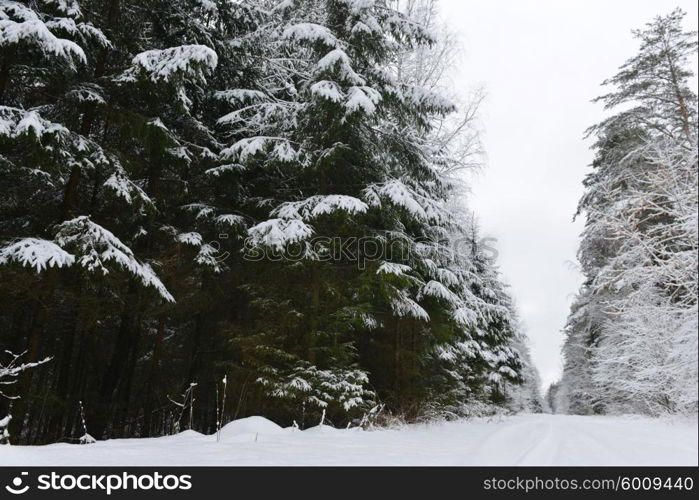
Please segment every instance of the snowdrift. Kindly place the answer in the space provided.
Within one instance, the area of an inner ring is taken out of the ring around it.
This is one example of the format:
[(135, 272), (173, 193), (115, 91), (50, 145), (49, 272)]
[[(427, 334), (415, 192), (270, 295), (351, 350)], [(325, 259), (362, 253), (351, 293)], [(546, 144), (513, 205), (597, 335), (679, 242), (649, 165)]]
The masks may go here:
[(275, 423), (261, 416), (252, 416), (232, 421), (222, 427), (220, 437), (221, 441), (225, 441), (237, 438), (242, 435), (271, 435), (285, 433), (284, 429)]

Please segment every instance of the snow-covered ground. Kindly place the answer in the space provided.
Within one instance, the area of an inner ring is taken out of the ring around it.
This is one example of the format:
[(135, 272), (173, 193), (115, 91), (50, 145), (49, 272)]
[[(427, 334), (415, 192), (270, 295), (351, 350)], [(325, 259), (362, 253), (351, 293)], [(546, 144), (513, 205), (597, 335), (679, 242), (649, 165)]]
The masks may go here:
[(394, 430), (339, 430), (323, 426), (302, 431), (282, 428), (260, 416), (233, 421), (222, 429), (220, 442), (216, 442), (216, 436), (207, 436), (189, 430), (174, 436), (143, 439), (116, 439), (89, 445), (57, 444), (42, 446), (0, 446), (0, 465), (318, 465), (697, 465), (697, 421), (669, 421), (635, 417), (595, 417), (552, 415), (520, 415), (424, 425), (412, 425)]

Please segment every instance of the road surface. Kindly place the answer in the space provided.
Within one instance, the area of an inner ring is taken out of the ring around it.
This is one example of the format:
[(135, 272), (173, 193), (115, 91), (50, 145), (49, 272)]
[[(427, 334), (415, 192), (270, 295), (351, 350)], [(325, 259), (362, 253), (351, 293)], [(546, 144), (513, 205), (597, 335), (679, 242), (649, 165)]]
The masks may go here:
[(488, 418), (424, 425), (409, 425), (398, 429), (370, 431), (333, 429), (325, 426), (302, 431), (281, 428), (260, 417), (238, 420), (223, 429), (221, 440), (189, 431), (174, 436), (146, 439), (120, 439), (104, 441), (89, 445), (59, 444), (44, 446), (0, 446), (0, 465), (622, 465), (697, 465), (697, 420), (661, 420), (637, 417), (568, 416), (546, 414)]

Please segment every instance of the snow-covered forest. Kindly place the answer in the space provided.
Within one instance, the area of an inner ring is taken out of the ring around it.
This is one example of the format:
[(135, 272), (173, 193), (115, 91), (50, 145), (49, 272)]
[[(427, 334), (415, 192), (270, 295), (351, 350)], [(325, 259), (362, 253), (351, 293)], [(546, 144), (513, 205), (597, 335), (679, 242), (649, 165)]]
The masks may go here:
[(640, 41), (640, 52), (626, 61), (617, 74), (604, 82), (609, 92), (597, 98), (612, 114), (587, 132), (595, 139), (593, 169), (584, 182), (586, 191), (579, 204), (578, 215), (584, 214), (586, 223), (578, 256), (586, 280), (572, 306), (566, 329), (564, 376), (549, 398), (555, 410), (564, 413), (639, 413), (653, 415), (697, 412), (698, 321), (697, 282), (698, 219), (697, 212), (697, 97), (691, 89), (692, 65), (697, 52), (697, 33), (683, 31), (683, 12), (677, 10), (665, 16), (660, 16), (633, 34)]
[[(697, 33), (687, 31), (681, 9), (660, 16), (634, 33), (640, 48), (607, 82), (597, 102), (604, 119), (587, 131), (595, 153), (576, 216), (585, 220), (578, 256), (584, 283), (574, 300), (564, 331), (562, 378), (543, 396), (524, 321), (491, 244), (469, 204), (471, 173), (486, 168), (480, 109), (487, 90), (456, 87), (450, 77), (462, 49), (452, 27), (437, 15), (439, 0), (0, 0), (0, 442), (27, 445), (170, 436), (155, 457), (196, 441), (201, 456), (209, 454), (209, 441), (193, 431), (237, 441), (266, 432), (309, 449), (312, 463), (319, 448), (292, 433), (309, 427), (350, 438), (363, 428), (474, 418), (446, 425), (474, 446), (469, 464), (481, 457), (476, 438), (521, 457), (521, 463), (593, 462), (607, 436), (596, 424), (608, 417), (573, 417), (563, 425), (552, 416), (510, 415), (545, 412), (608, 416), (614, 427), (667, 434), (670, 445), (646, 448), (625, 435), (635, 453), (613, 455), (609, 463), (645, 462), (660, 449), (665, 464), (696, 461), (696, 449), (684, 449), (688, 428), (672, 431), (647, 416), (698, 414), (698, 232), (697, 97), (694, 92)], [(450, 441), (413, 427), (415, 443)], [(379, 434), (363, 442), (391, 448), (391, 434)], [(564, 436), (568, 425), (596, 435), (588, 439)], [(487, 416), (510, 414), (496, 434)], [(91, 446), (106, 464), (113, 447)], [(202, 463), (245, 462), (246, 454)], [(506, 463), (510, 458), (486, 454), (483, 463)], [(373, 454), (368, 450), (355, 456), (357, 464)], [(625, 420), (622, 414), (644, 415), (641, 421)], [(581, 441), (590, 455), (574, 455)], [(562, 333), (551, 331), (552, 346)]]
[(409, 421), (487, 413), (502, 408), (540, 412), (543, 404), (515, 307), (465, 201), (461, 171), (478, 167), (481, 153), (476, 122), (479, 92), (459, 100), (444, 81), (454, 49), (448, 30), (434, 21), (434, 1), (305, 0), (289, 1), (172, 0), (147, 2), (50, 0), (23, 2), (0, 2), (2, 61), (0, 77), (0, 185), (0, 341), (16, 364), (48, 360), (30, 370), (7, 372), (13, 382), (2, 405), (14, 443), (43, 443), (75, 439), (88, 432), (96, 438), (158, 436), (189, 427), (207, 433), (233, 418), (259, 414), (285, 425), (325, 421), (341, 427), (379, 412)]

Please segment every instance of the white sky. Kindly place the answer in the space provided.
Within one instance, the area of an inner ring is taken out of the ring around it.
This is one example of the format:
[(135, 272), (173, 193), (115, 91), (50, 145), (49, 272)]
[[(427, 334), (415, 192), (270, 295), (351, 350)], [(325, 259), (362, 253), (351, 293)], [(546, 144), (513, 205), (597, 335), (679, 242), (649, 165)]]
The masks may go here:
[(571, 222), (582, 190), (581, 182), (592, 159), (588, 143), (583, 141), (583, 131), (602, 117), (601, 105), (589, 102), (600, 93), (599, 84), (636, 52), (637, 44), (629, 32), (678, 6), (688, 13), (686, 23), (690, 29), (697, 30), (697, 7), (694, 1), (680, 0), (441, 0), (441, 15), (459, 33), (464, 51), (454, 82), (458, 91), (484, 84), (488, 97), (480, 113), (485, 130), (484, 141), (488, 156), (488, 167), (471, 182), (472, 190), (470, 205), (480, 220), (484, 235), (498, 238), (499, 267), (509, 283), (527, 329), (534, 361), (540, 372), (544, 387), (559, 378), (562, 365), (560, 353), (562, 334), (570, 303), (581, 282), (581, 277), (573, 267), (583, 221)]

